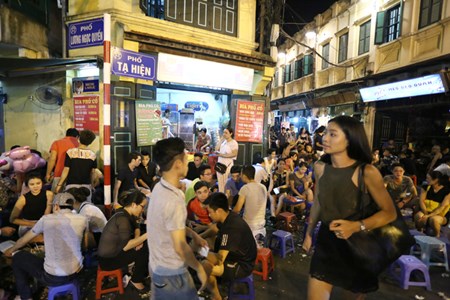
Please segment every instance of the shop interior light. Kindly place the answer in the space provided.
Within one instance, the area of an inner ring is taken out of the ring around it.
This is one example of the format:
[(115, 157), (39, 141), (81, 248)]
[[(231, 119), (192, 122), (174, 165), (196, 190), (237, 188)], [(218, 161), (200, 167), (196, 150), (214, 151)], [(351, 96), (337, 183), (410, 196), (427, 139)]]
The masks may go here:
[(298, 117), (294, 117), (292, 120), (293, 123), (298, 123), (299, 122), (299, 118)]

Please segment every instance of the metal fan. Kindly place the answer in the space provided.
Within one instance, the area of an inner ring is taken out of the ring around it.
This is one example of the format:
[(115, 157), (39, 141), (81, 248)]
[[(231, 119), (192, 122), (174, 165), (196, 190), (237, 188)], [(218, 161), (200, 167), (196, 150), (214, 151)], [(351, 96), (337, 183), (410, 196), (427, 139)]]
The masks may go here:
[(56, 105), (60, 106), (64, 103), (63, 102), (62, 96), (60, 92), (54, 88), (49, 86), (44, 86), (37, 88), (35, 92), (34, 97), (31, 99), (36, 100), (36, 104), (40, 107), (46, 109), (55, 109)]

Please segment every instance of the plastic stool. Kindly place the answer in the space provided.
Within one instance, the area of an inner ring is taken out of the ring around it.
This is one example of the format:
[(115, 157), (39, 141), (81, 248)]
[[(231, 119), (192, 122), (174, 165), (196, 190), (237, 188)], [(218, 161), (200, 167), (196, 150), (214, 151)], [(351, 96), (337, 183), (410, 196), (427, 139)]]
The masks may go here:
[[(416, 241), (416, 245), (420, 245), (420, 251), (417, 252), (413, 251), (414, 245), (411, 249), (411, 254), (419, 254), (420, 252), (420, 257), (422, 261), (428, 268), (432, 266), (444, 266), (447, 272), (449, 271), (449, 266), (447, 253), (446, 244), (438, 239), (434, 237), (428, 236), (414, 236)], [(443, 254), (443, 262), (432, 262), (431, 260), (432, 250), (437, 250)]]
[(295, 230), (294, 227), (290, 226), (289, 225), (294, 218), (296, 218), (296, 216), (294, 213), (288, 212), (285, 212), (278, 214), (277, 219), (282, 220), (284, 220), (284, 226), (283, 230), (287, 231), (292, 232)]
[[(288, 232), (281, 230), (276, 230), (276, 231), (272, 233), (271, 238), (270, 236), (269, 246), (273, 251), (277, 253), (283, 258), (285, 258), (287, 254), (291, 252), (295, 252), (295, 246), (292, 234)], [(274, 240), (275, 238), (275, 244), (274, 242), (273, 244)]]
[[(409, 286), (425, 286), (430, 292), (431, 286), (430, 278), (427, 266), (420, 260), (414, 256), (408, 255), (403, 255), (393, 263), (390, 267), (390, 273), (400, 282), (400, 286), (404, 289), (408, 289)], [(416, 270), (420, 271), (424, 274), (425, 281), (411, 281), (410, 279), (412, 271)], [(400, 274), (398, 277), (395, 273), (396, 266), (400, 268)]]
[[(229, 288), (228, 298), (229, 300), (236, 299), (243, 299), (254, 300), (255, 298), (255, 292), (254, 288), (253, 275), (251, 274), (247, 277), (236, 279), (230, 283)], [(248, 287), (248, 294), (240, 294), (236, 292), (234, 292), (233, 288), (238, 284), (242, 284), (242, 283), (246, 284)]]
[(426, 234), (415, 229), (410, 229), (409, 231), (412, 236), (426, 236)]
[[(105, 294), (116, 291), (119, 291), (119, 295), (124, 293), (123, 282), (122, 278), (123, 278), (121, 269), (119, 269), (108, 271), (101, 270), (100, 266), (98, 266), (96, 284), (96, 299), (100, 299), (102, 294)], [(112, 276), (117, 278), (117, 287), (110, 288), (106, 289), (102, 289), (102, 285), (104, 277), (110, 277), (108, 276)]]
[(73, 281), (73, 282), (58, 286), (49, 286), (48, 295), (48, 300), (52, 300), (58, 295), (62, 294), (64, 295), (71, 294), (73, 300), (77, 300), (81, 298), (80, 295), (79, 285), (77, 281)]
[(260, 263), (262, 271), (255, 270), (254, 269), (253, 274), (261, 276), (264, 281), (268, 280), (268, 274), (273, 271), (275, 266), (274, 259), (272, 253), (272, 251), (268, 248), (260, 248), (262, 249), (258, 249), (257, 256), (255, 263), (255, 267), (259, 267), (258, 266)]

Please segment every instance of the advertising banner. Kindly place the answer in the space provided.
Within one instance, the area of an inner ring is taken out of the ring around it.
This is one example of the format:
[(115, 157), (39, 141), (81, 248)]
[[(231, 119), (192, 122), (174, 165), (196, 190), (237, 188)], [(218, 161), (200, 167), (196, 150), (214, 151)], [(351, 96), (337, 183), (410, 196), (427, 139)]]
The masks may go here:
[(99, 79), (96, 77), (79, 77), (77, 78), (73, 78), (72, 81), (72, 90), (73, 96), (74, 96), (93, 93), (98, 93), (99, 91)]
[(88, 95), (84, 96), (78, 96), (74, 97), (74, 127), (80, 131), (85, 129), (93, 131), (97, 136), (99, 133), (99, 95)]
[(263, 130), (264, 122), (264, 108), (265, 104), (262, 102), (255, 102), (239, 100), (237, 107), (236, 125), (235, 134), (235, 140), (241, 142), (249, 142), (262, 143)]
[(68, 26), (68, 41), (67, 45), (69, 50), (94, 46), (99, 46), (103, 45), (104, 35), (104, 27), (103, 17), (98, 19), (89, 20), (78, 22), (70, 23)]
[(156, 57), (151, 55), (141, 53), (122, 49), (117, 47), (111, 47), (112, 49), (111, 58), (112, 56), (112, 73), (116, 75), (137, 78), (147, 80), (156, 80)]
[(145, 146), (154, 145), (158, 140), (162, 139), (162, 127), (161, 118), (160, 103), (156, 101), (151, 101), (137, 100), (135, 103), (136, 120), (136, 124), (137, 146)]

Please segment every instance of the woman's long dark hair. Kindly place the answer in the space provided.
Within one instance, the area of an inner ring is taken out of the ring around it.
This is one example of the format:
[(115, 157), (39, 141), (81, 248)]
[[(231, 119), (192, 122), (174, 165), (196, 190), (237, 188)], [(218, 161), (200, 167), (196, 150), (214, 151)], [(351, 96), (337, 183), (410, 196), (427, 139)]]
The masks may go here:
[[(349, 157), (361, 163), (365, 163), (370, 164), (372, 161), (372, 155), (367, 136), (362, 123), (356, 119), (352, 117), (348, 116), (339, 116), (330, 120), (328, 123), (334, 123), (339, 126), (344, 133), (348, 142), (347, 153)], [(330, 155), (326, 154), (321, 157), (320, 160), (326, 163), (331, 163)]]

